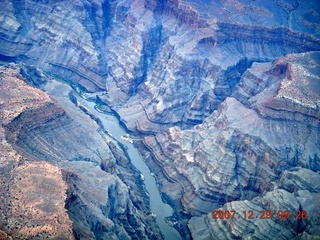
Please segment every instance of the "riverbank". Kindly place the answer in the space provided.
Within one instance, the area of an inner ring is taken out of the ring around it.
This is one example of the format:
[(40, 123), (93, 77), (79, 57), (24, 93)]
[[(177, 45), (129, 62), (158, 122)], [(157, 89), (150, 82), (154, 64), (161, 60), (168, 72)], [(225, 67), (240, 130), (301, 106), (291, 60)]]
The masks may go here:
[(155, 214), (157, 223), (162, 233), (166, 239), (171, 240), (177, 239), (181, 239), (181, 237), (177, 230), (175, 229), (167, 223), (166, 218), (171, 217), (173, 213), (173, 209), (167, 204), (163, 202), (157, 186), (155, 177), (151, 173), (149, 168), (141, 157), (138, 151), (134, 146), (134, 145), (122, 138), (128, 134), (125, 130), (119, 123), (119, 121), (116, 116), (109, 113), (105, 113), (96, 109), (96, 104), (82, 98), (82, 104), (85, 104), (94, 115), (100, 119), (106, 131), (120, 144), (126, 148), (122, 149), (126, 152), (128, 157), (132, 163), (138, 170), (143, 176), (147, 192), (149, 193), (150, 199), (151, 212)]

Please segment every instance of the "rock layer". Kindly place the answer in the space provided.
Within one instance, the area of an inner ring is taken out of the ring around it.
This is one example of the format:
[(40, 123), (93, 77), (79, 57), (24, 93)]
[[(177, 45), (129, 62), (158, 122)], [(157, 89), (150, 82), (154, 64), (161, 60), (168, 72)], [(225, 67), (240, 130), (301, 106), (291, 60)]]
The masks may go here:
[[(311, 199), (315, 200), (319, 199), (319, 174), (307, 169), (297, 168), (289, 172), (284, 170), (279, 183), (279, 188), (255, 198), (250, 201), (238, 201), (225, 204), (220, 210), (227, 211), (236, 211), (235, 218), (227, 220), (213, 219), (211, 213), (204, 217), (192, 217), (188, 225), (192, 232), (194, 239), (231, 239), (253, 237), (259, 239), (271, 239), (275, 236), (280, 239), (307, 239), (319, 235), (319, 220), (317, 217), (319, 213), (317, 205), (313, 204)], [(254, 211), (253, 219), (244, 218), (243, 211), (248, 213), (249, 209)], [(262, 219), (263, 211), (271, 211), (272, 215), (268, 220), (265, 215)], [(289, 211), (291, 217), (282, 219), (288, 213), (282, 214), (285, 210)], [(303, 217), (297, 211), (306, 211), (306, 215)], [(313, 183), (317, 183), (312, 186), (306, 186)]]
[[(204, 1), (175, 0), (161, 1), (148, 0), (104, 1), (97, 0), (81, 1), (4, 1), (0, 2), (0, 60), (23, 62), (19, 70), (29, 83), (49, 93), (53, 100), (39, 90), (31, 89), (33, 99), (26, 102), (7, 102), (7, 92), (3, 91), (3, 103), (9, 104), (3, 114), (5, 120), (1, 137), (7, 141), (2, 147), (11, 146), (17, 156), (49, 162), (62, 170), (63, 179), (67, 184), (67, 206), (76, 237), (85, 236), (89, 238), (154, 238), (158, 233), (153, 220), (148, 217), (148, 202), (136, 179), (136, 174), (122, 150), (103, 130), (99, 121), (87, 108), (70, 88), (50, 80), (46, 73), (67, 81), (77, 92), (83, 92), (117, 115), (122, 123), (131, 133), (144, 139), (135, 143), (156, 176), (164, 197), (176, 210), (172, 221), (186, 239), (191, 238), (305, 238), (319, 235), (317, 220), (312, 216), (304, 222), (259, 221), (253, 224), (245, 220), (230, 222), (212, 220), (208, 213), (217, 208), (248, 210), (252, 208), (262, 209), (264, 203), (275, 211), (282, 206), (294, 211), (301, 207), (316, 212), (319, 190), (313, 188), (310, 182), (302, 180), (302, 173), (314, 176), (314, 181), (318, 182), (319, 168), (319, 9), (317, 1)], [(88, 184), (108, 185), (92, 196)], [(276, 235), (283, 229), (283, 236)], [(10, 164), (2, 169), (11, 169)], [(81, 174), (82, 168), (89, 170)]]
[[(232, 94), (234, 85), (239, 80), (242, 73), (255, 61), (271, 61), (276, 57), (295, 52), (301, 52), (320, 49), (320, 43), (316, 33), (308, 34), (313, 28), (302, 23), (300, 32), (291, 31), (296, 25), (284, 21), (294, 12), (309, 11), (312, 4), (308, 7), (298, 3), (289, 9), (286, 4), (274, 3), (267, 5), (263, 3), (245, 4), (235, 1), (236, 10), (231, 8), (232, 2), (195, 4), (187, 1), (166, 1), (162, 3), (153, 1), (87, 1), (44, 3), (29, 0), (21, 4), (6, 0), (1, 3), (1, 12), (3, 16), (1, 20), (2, 46), (0, 53), (4, 60), (12, 58), (40, 68), (46, 72), (77, 84), (91, 92), (105, 92), (101, 97), (102, 101), (113, 106), (129, 129), (134, 131), (153, 132), (175, 125), (187, 127), (200, 123), (213, 112), (224, 99)], [(261, 22), (254, 20), (255, 15), (265, 20)], [(226, 18), (232, 13), (240, 19)], [(217, 9), (229, 12), (224, 16)], [(272, 10), (279, 16), (271, 16)], [(201, 9), (207, 5), (207, 12)], [(275, 28), (271, 23), (281, 25)]]
[[(124, 153), (117, 145), (89, 115), (79, 108), (81, 100), (76, 107), (69, 99), (69, 92), (73, 90), (68, 86), (52, 80), (48, 81), (45, 86), (52, 95), (52, 99), (45, 93), (26, 84), (18, 73), (19, 67), (15, 70), (1, 67), (2, 96), (1, 100), (2, 134), (2, 145), (3, 150), (1, 165), (1, 180), (2, 202), (1, 215), (5, 220), (1, 226), (2, 231), (16, 239), (32, 238), (37, 239), (51, 238), (78, 239), (86, 238), (93, 239), (122, 239), (137, 238), (141, 239), (162, 238), (149, 209), (149, 202), (142, 184), (136, 177), (138, 175)], [(65, 105), (59, 105), (59, 100)]]
[[(246, 233), (259, 239), (288, 238), (298, 237), (302, 234), (319, 236), (316, 209), (319, 205), (317, 186), (310, 186), (311, 182), (319, 183), (319, 168), (318, 161), (320, 152), (319, 145), (319, 75), (317, 75), (319, 52), (312, 52), (307, 54), (290, 55), (276, 60), (272, 63), (256, 63), (244, 73), (234, 92), (234, 97), (228, 97), (204, 122), (188, 130), (182, 130), (176, 126), (154, 136), (144, 137), (140, 146), (143, 152), (152, 152), (151, 156), (145, 155), (148, 161), (156, 163), (163, 172), (165, 181), (162, 182), (162, 189), (173, 202), (180, 202), (181, 219), (187, 214), (198, 217), (191, 218), (188, 225), (192, 235), (197, 240), (205, 230), (204, 239), (235, 239)], [(288, 222), (274, 220), (276, 223), (267, 223), (263, 220), (252, 223), (248, 220), (218, 221), (210, 220), (211, 214), (204, 218), (200, 216), (227, 203), (222, 209), (235, 209), (241, 213), (245, 210), (288, 210), (292, 213), (307, 208), (312, 216), (302, 223), (295, 219)], [(300, 201), (304, 194), (312, 199), (313, 204), (302, 206)], [(278, 236), (276, 231), (270, 233), (270, 229), (287, 229), (283, 236)], [(312, 61), (317, 65), (308, 65)], [(296, 200), (290, 202), (291, 197)], [(202, 226), (199, 230), (196, 226)]]
[(0, 166), (1, 190), (0, 199), (1, 203), (0, 216), (2, 220), (0, 225), (4, 237), (1, 239), (24, 239), (28, 238), (37, 239), (42, 239), (46, 237), (53, 239), (59, 238), (70, 239), (74, 239), (72, 228), (72, 223), (64, 206), (66, 198), (66, 193), (67, 185), (62, 177), (61, 169), (49, 163), (43, 163), (35, 161), (28, 161), (25, 156), (19, 154), (11, 144), (6, 135), (8, 125), (26, 111), (35, 111), (49, 104), (53, 104), (52, 100), (44, 93), (27, 85), (21, 76), (14, 70), (1, 67), (1, 82), (1, 105), (0, 109), (1, 123), (1, 157)]

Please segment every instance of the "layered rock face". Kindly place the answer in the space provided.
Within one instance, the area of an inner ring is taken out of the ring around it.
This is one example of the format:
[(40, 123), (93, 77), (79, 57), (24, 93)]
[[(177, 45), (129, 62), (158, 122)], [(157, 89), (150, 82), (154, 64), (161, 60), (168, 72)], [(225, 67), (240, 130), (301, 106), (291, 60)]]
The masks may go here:
[[(135, 171), (124, 153), (110, 137), (82, 110), (69, 100), (70, 87), (55, 81), (49, 81), (47, 86), (52, 98), (40, 90), (27, 85), (18, 73), (19, 67), (15, 66), (16, 70), (1, 67), (1, 119), (2, 123), (1, 164), (1, 220), (1, 226), (2, 234), (15, 239), (120, 239), (135, 238), (139, 239), (162, 238), (149, 209), (149, 202), (145, 193), (141, 191), (142, 185), (137, 178), (139, 174)], [(65, 105), (59, 105), (59, 100)]]
[[(184, 130), (174, 127), (156, 135), (144, 137), (142, 145), (153, 153), (150, 165), (156, 160), (167, 180), (163, 184), (163, 189), (170, 199), (181, 201), (181, 212), (197, 216), (187, 223), (194, 239), (202, 238), (201, 234), (206, 233), (204, 239), (232, 239), (240, 237), (248, 231), (248, 235), (263, 239), (271, 239), (277, 236), (277, 231), (270, 233), (269, 227), (287, 232), (279, 238), (294, 238), (303, 232), (304, 235), (319, 235), (319, 222), (316, 218), (319, 204), (319, 191), (311, 185), (319, 183), (319, 93), (319, 52), (313, 52), (286, 56), (271, 63), (256, 63), (243, 74), (232, 97), (228, 97), (204, 122), (188, 130)], [(241, 213), (245, 210), (288, 210), (292, 213), (300, 209), (308, 209), (312, 216), (301, 224), (295, 219), (290, 222), (278, 221), (265, 227), (264, 220), (251, 222), (249, 220), (215, 221), (210, 213), (205, 219), (200, 215), (218, 207), (227, 202), (223, 209), (235, 209)], [(304, 198), (310, 198), (314, 204), (306, 203)], [(204, 223), (206, 227), (197, 228)]]
[(1, 102), (0, 114), (1, 118), (1, 159), (0, 164), (1, 192), (0, 196), (1, 206), (0, 212), (1, 222), (1, 239), (43, 239), (46, 237), (53, 239), (59, 238), (68, 239), (74, 239), (72, 231), (72, 223), (64, 207), (67, 196), (66, 194), (67, 184), (63, 179), (61, 169), (49, 163), (41, 163), (37, 161), (30, 161), (26, 162), (26, 158), (18, 153), (11, 144), (7, 141), (6, 134), (6, 126), (16, 119), (24, 112), (40, 109), (47, 104), (53, 104), (48, 95), (37, 89), (32, 88), (22, 81), (22, 77), (14, 70), (1, 67), (0, 70), (1, 86), (0, 90)]
[[(136, 18), (138, 14), (143, 16), (138, 20), (144, 22), (144, 28), (136, 27), (134, 22), (128, 28), (125, 39), (119, 43), (117, 30), (108, 38), (112, 44), (106, 46), (114, 53), (108, 60), (110, 74), (106, 81), (107, 94), (100, 97), (107, 103), (111, 104), (118, 113), (123, 121), (130, 130), (146, 133), (161, 131), (171, 125), (187, 128), (200, 123), (216, 109), (220, 103), (233, 93), (234, 87), (242, 75), (253, 62), (260, 62), (271, 61), (276, 57), (285, 55), (289, 53), (315, 50), (319, 50), (319, 40), (310, 35), (294, 32), (284, 27), (271, 28), (263, 25), (251, 24), (236, 24), (232, 22), (221, 22), (213, 15), (204, 20), (198, 15), (190, 13), (195, 10), (189, 6), (189, 11), (184, 11), (186, 2), (170, 1), (163, 5), (148, 1), (145, 4), (147, 10), (141, 11), (139, 6), (133, 5), (129, 12)], [(151, 22), (145, 19), (151, 17), (155, 18)], [(125, 49), (123, 55), (118, 53), (122, 53), (121, 47)], [(119, 29), (126, 28), (117, 25)], [(136, 34), (142, 28), (142, 33)], [(132, 87), (138, 90), (131, 91)], [(176, 7), (180, 10), (173, 11)], [(193, 21), (189, 20), (192, 15)]]
[[(307, 169), (297, 168), (290, 171), (284, 171), (278, 183), (279, 188), (251, 200), (235, 201), (226, 204), (220, 209), (224, 211), (237, 211), (235, 218), (230, 220), (212, 219), (211, 213), (204, 217), (192, 217), (188, 225), (195, 239), (210, 239), (214, 238), (221, 239), (253, 238), (260, 239), (271, 239), (274, 237), (281, 239), (311, 239), (319, 235), (318, 205), (313, 203), (319, 198), (319, 174)], [(273, 216), (269, 219), (260, 219), (262, 212), (267, 209), (272, 212)], [(254, 214), (251, 219), (238, 218), (243, 215), (243, 211), (248, 212), (248, 209), (253, 210)], [(282, 218), (286, 209), (291, 215), (287, 220)], [(305, 215), (303, 221), (301, 215), (302, 211), (306, 211), (309, 215)], [(295, 218), (299, 216), (299, 221)]]
[[(316, 50), (320, 49), (320, 41), (314, 37), (318, 34), (312, 24), (306, 24), (312, 19), (316, 21), (316, 13), (312, 12), (312, 3), (308, 8), (302, 3), (290, 4), (279, 2), (267, 5), (263, 3), (248, 4), (235, 1), (236, 9), (231, 8), (231, 1), (198, 4), (180, 1), (171, 1), (161, 2), (141, 1), (89, 1), (69, 1), (44, 3), (35, 1), (26, 1), (20, 4), (9, 1), (1, 1), (1, 43), (2, 47), (0, 53), (3, 59), (21, 60), (29, 65), (34, 65), (49, 73), (77, 84), (92, 92), (101, 92), (101, 99), (117, 111), (129, 129), (145, 132), (154, 132), (173, 125), (188, 127), (202, 122), (233, 91), (233, 87), (243, 72), (255, 61), (272, 61), (275, 57), (294, 52)], [(314, 16), (304, 20), (299, 27), (302, 32), (292, 32), (295, 27), (291, 18), (294, 13), (298, 13), (302, 16)], [(227, 18), (229, 14), (237, 19)], [(228, 14), (220, 13), (227, 10)], [(288, 22), (281, 20), (289, 18)]]
[[(319, 205), (319, 105), (319, 5), (317, 1), (236, 1), (185, 1), (179, 0), (157, 1), (152, 0), (122, 1), (12, 1), (6, 0), (0, 2), (0, 58), (4, 61), (24, 62), (19, 71), (31, 85), (43, 89), (59, 104), (49, 100), (36, 108), (21, 107), (22, 112), (7, 122), (4, 134), (19, 156), (48, 162), (60, 169), (63, 181), (68, 185), (66, 206), (77, 238), (155, 237), (158, 233), (148, 215), (148, 205), (144, 194), (137, 194), (138, 183), (123, 151), (100, 128), (99, 121), (90, 114), (69, 87), (48, 80), (48, 75), (54, 75), (111, 109), (132, 134), (143, 140), (134, 142), (156, 176), (164, 197), (175, 209), (176, 224), (185, 239), (227, 239), (244, 238), (271, 239), (306, 238), (319, 235), (317, 212)], [(211, 219), (211, 211), (220, 208), (241, 211), (254, 209), (278, 211), (306, 209), (309, 213), (308, 219), (281, 221), (276, 219), (251, 221), (240, 218), (232, 221)], [(93, 194), (87, 189), (94, 184), (99, 190)], [(136, 190), (131, 194), (125, 184)], [(5, 116), (13, 113), (6, 109)], [(140, 203), (144, 208), (135, 210)], [(130, 172), (121, 175), (119, 171)], [(109, 186), (102, 190), (101, 185)]]

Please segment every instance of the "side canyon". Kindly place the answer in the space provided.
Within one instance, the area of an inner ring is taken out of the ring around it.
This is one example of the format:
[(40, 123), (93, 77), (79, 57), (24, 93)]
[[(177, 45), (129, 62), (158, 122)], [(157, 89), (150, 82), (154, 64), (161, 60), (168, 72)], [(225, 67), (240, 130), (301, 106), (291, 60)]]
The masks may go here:
[[(316, 239), (320, 237), (320, 110), (320, 4), (316, 1), (276, 0), (272, 1), (222, 0), (209, 1), (177, 0), (82, 0), (70, 1), (2, 0), (0, 4), (0, 149), (0, 219), (0, 239), (164, 239), (151, 208), (150, 198), (142, 176), (131, 160), (126, 147), (119, 143), (105, 128), (98, 116), (85, 103), (90, 100), (98, 111), (116, 116), (155, 178), (163, 201), (171, 206), (175, 212), (165, 221), (177, 229), (183, 239)], [(213, 219), (212, 210), (250, 211), (270, 210), (275, 215), (270, 219), (220, 219)], [(289, 210), (293, 216), (287, 220), (278, 219), (276, 213), (280, 210)], [(308, 218), (298, 220), (293, 217), (299, 210), (308, 212)]]

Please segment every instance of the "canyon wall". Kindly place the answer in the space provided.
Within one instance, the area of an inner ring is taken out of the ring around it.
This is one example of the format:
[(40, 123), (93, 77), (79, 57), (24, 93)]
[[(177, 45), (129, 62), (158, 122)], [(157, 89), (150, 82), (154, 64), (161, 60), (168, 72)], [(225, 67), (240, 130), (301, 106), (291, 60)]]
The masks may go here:
[(133, 167), (122, 150), (113, 139), (108, 136), (91, 117), (77, 106), (69, 100), (69, 93), (73, 91), (69, 86), (52, 80), (48, 82), (51, 96), (26, 84), (23, 77), (18, 73), (20, 68), (17, 64), (7, 68), (1, 67), (1, 120), (2, 124), (1, 133), (1, 193), (1, 229), (3, 235), (17, 239), (43, 239), (47, 237), (51, 239), (102, 239), (137, 238), (141, 239), (162, 238), (149, 209), (149, 200), (143, 188), (139, 173)]
[[(185, 239), (228, 239), (254, 237), (258, 239), (270, 239), (305, 238), (320, 235), (316, 210), (319, 205), (319, 109), (319, 13), (318, 1), (219, 1), (145, 0), (105, 1), (99, 0), (81, 1), (15, 1), (5, 0), (0, 2), (0, 61), (15, 62), (20, 66), (11, 66), (23, 75), (27, 83), (48, 93), (50, 97), (37, 88), (32, 88), (43, 100), (21, 98), (24, 102), (17, 104), (14, 100), (3, 112), (3, 142), (20, 158), (26, 158), (26, 167), (45, 161), (44, 172), (51, 168), (59, 172), (56, 182), (58, 189), (68, 189), (59, 199), (58, 216), (65, 219), (64, 235), (77, 238), (161, 238), (150, 212), (147, 194), (143, 191), (138, 175), (123, 151), (101, 127), (99, 123), (81, 101), (76, 92), (81, 93), (102, 105), (118, 117), (125, 128), (137, 139), (134, 143), (156, 177), (164, 199), (176, 210), (171, 221)], [(263, 221), (252, 222), (242, 219), (230, 221), (212, 219), (211, 212), (218, 208), (235, 209), (239, 212), (252, 209), (291, 210), (307, 209), (310, 215), (308, 219), (297, 221)], [(3, 172), (12, 169), (4, 177), (23, 173), (12, 168), (17, 159), (10, 164), (4, 163)], [(73, 87), (53, 81), (52, 77), (58, 78)], [(10, 103), (4, 90), (2, 103)], [(63, 200), (69, 216), (62, 212)], [(11, 191), (18, 191), (14, 179)], [(6, 227), (7, 234), (19, 234)], [(10, 227), (13, 220), (7, 222)]]
[[(219, 236), (219, 239), (233, 239), (239, 237), (245, 232), (252, 228), (252, 224), (235, 220), (229, 224), (226, 220), (217, 221), (213, 219), (211, 213), (204, 218), (200, 217), (205, 213), (224, 205), (223, 209), (237, 209), (237, 205), (245, 200), (244, 205), (237, 210), (253, 209), (278, 210), (283, 208), (291, 211), (310, 208), (313, 218), (317, 215), (318, 198), (319, 192), (311, 187), (312, 182), (319, 183), (319, 120), (319, 77), (317, 73), (319, 66), (319, 52), (288, 55), (271, 63), (256, 63), (244, 73), (236, 88), (232, 97), (228, 97), (204, 122), (190, 129), (183, 130), (178, 127), (173, 127), (154, 136), (145, 136), (139, 146), (150, 165), (156, 168), (167, 181), (163, 182), (162, 189), (172, 201), (177, 202), (182, 216), (190, 214), (197, 217), (188, 222), (189, 229), (197, 240), (205, 230), (208, 240)], [(301, 233), (296, 225), (298, 221), (293, 220), (290, 225), (286, 222), (276, 221), (277, 227), (271, 227), (276, 229), (283, 228), (288, 230), (288, 234), (282, 237), (292, 238)], [(304, 224), (305, 235), (318, 235), (320, 230), (316, 227), (320, 223), (315, 219), (308, 219)], [(256, 231), (263, 231), (263, 235), (253, 235), (260, 239), (267, 237), (270, 239), (278, 236), (276, 231), (273, 236), (267, 228), (263, 230), (263, 220), (255, 223)], [(309, 195), (314, 203), (305, 203), (305, 194)], [(295, 198), (294, 203), (281, 203), (287, 199)], [(202, 222), (206, 222), (206, 229), (196, 227)], [(225, 233), (221, 234), (221, 226), (225, 226)], [(297, 181), (294, 176), (298, 173), (301, 179)], [(250, 201), (260, 207), (253, 206), (245, 201)], [(240, 230), (238, 224), (247, 226)], [(291, 183), (284, 187), (283, 181)], [(306, 185), (297, 183), (304, 180)], [(218, 228), (217, 224), (223, 224)], [(287, 193), (288, 197), (282, 195)], [(148, 154), (151, 150), (152, 155)]]

